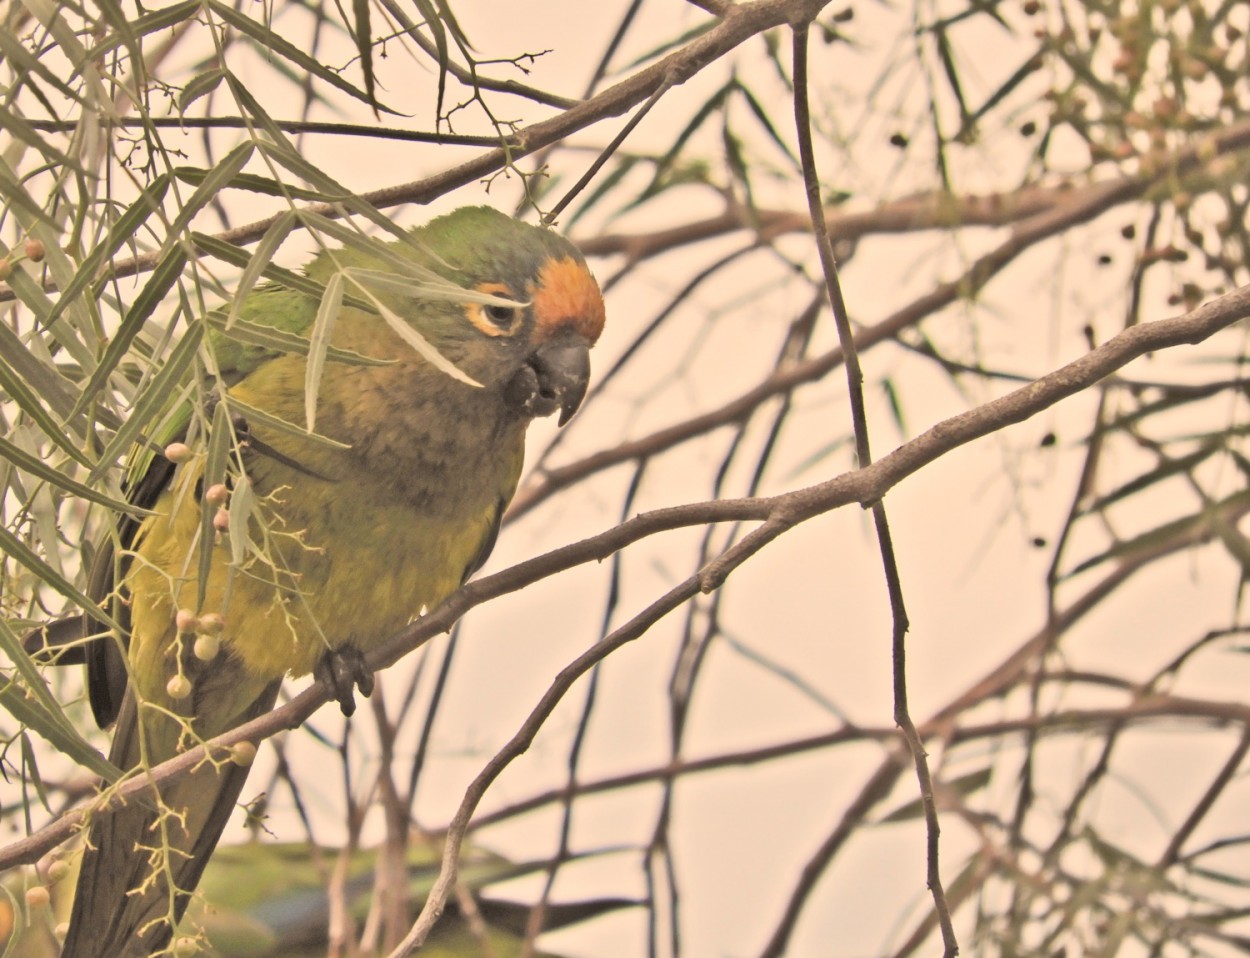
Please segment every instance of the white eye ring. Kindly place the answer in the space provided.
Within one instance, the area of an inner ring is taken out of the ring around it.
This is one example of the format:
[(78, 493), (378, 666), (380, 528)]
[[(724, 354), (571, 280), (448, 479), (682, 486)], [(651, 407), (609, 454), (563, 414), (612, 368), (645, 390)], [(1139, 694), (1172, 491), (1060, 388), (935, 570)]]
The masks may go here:
[[(467, 303), (465, 306), (466, 316), (478, 330), (489, 336), (496, 337), (514, 334), (518, 330), (522, 316), (522, 305), (495, 303)], [(495, 282), (479, 283), (475, 288), (476, 292), (516, 302), (516, 295), (506, 284)]]

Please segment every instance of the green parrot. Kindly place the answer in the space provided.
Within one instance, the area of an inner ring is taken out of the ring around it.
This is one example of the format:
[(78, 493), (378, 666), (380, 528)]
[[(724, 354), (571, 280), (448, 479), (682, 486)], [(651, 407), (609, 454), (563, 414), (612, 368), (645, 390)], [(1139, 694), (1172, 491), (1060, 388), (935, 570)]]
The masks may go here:
[[(128, 492), (151, 516), (122, 519), (112, 545), (102, 549), (90, 587), (129, 622), (129, 640), (107, 635), (87, 645), (89, 696), (98, 721), (117, 721), (109, 759), (123, 771), (150, 767), (271, 709), (283, 677), (314, 673), (328, 683), (347, 714), (373, 686), (363, 655), (458, 588), (486, 559), (521, 473), (525, 432), (532, 419), (559, 412), (562, 426), (581, 404), (589, 379), (589, 353), (606, 317), (599, 287), (575, 247), (557, 235), (484, 207), (457, 209), (391, 244), (322, 252), (306, 271), (328, 291), (323, 298), (284, 286), (259, 287), (244, 299), (237, 326), (254, 334), (211, 340), (219, 384), (212, 430), (231, 429), (229, 482), (205, 484), (206, 455), (180, 443), (142, 459)], [(131, 958), (169, 952), (171, 937), (248, 776), (245, 761), (204, 763), (189, 776), (91, 821), (62, 958)], [(303, 348), (279, 348), (255, 335), (258, 329), (299, 341)], [(330, 323), (324, 301), (336, 287), (343, 298)], [(309, 364), (320, 361), (319, 386), (310, 394)], [(413, 275), (424, 277), (433, 292), (414, 294)]]

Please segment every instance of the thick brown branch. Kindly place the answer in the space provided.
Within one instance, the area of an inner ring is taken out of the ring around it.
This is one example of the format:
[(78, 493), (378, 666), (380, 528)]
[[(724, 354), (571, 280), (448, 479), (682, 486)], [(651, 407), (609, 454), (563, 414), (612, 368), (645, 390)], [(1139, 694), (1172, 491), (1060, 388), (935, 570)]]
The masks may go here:
[[(469, 583), (433, 611), (379, 648), (368, 660), (372, 668), (385, 668), (435, 635), (445, 632), (470, 608), (576, 565), (601, 560), (634, 542), (665, 531), (714, 522), (754, 520), (767, 523), (779, 533), (786, 527), (853, 502), (868, 505), (884, 496), (890, 488), (939, 457), (971, 441), (1025, 419), (1090, 386), (1141, 355), (1177, 345), (1197, 343), (1250, 314), (1250, 287), (1242, 287), (1185, 315), (1130, 328), (1079, 359), (1014, 392), (938, 424), (866, 468), (843, 474), (826, 482), (775, 496), (693, 503), (647, 512), (604, 532)], [(245, 740), (258, 742), (282, 730), (296, 728), (329, 699), (323, 688), (317, 684), (296, 696), (284, 706), (208, 743), (216, 751)], [(0, 870), (32, 862), (70, 837), (88, 812), (77, 808), (33, 834), (0, 850)], [(111, 791), (110, 807), (188, 771), (204, 759), (204, 747), (198, 747)], [(699, 573), (699, 588), (715, 589), (723, 577), (722, 558)], [(727, 553), (731, 561), (764, 526)]]

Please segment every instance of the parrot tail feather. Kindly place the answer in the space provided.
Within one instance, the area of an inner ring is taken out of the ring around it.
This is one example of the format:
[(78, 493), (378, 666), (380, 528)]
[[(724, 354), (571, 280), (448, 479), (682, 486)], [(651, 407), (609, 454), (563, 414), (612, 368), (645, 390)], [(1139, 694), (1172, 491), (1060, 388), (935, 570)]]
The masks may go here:
[[(159, 800), (139, 794), (124, 806), (90, 821), (68, 931), (60, 958), (147, 958), (166, 949), (235, 806), (250, 768), (229, 763), (218, 766), (206, 761), (184, 778), (159, 787)], [(137, 741), (134, 698), (128, 693), (122, 708), (110, 758), (122, 768), (136, 766)], [(270, 683), (242, 717), (244, 721), (272, 709), (280, 682)]]

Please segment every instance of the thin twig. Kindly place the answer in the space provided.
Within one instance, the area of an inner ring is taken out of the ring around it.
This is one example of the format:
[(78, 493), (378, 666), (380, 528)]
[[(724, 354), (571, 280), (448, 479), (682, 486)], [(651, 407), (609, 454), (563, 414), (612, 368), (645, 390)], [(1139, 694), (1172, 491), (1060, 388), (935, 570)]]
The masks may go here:
[[(612, 116), (620, 115), (639, 105), (665, 85), (683, 82), (760, 33), (790, 21), (797, 11), (811, 7), (811, 0), (757, 0), (735, 6), (723, 20), (674, 52), (612, 86), (590, 100), (572, 105), (557, 115), (522, 128), (507, 145), (493, 148), (474, 158), (417, 181), (359, 194), (361, 199), (380, 209), (406, 203), (425, 204), (455, 189), (476, 182), (514, 163), (519, 159)], [(285, 212), (219, 233), (217, 238), (236, 245), (258, 241)], [(115, 278), (152, 270), (160, 259), (160, 250), (111, 263), (109, 275)], [(307, 205), (306, 212), (333, 218), (342, 217), (343, 209), (339, 203), (320, 203)], [(0, 303), (14, 299), (11, 289), (0, 285)]]
[[(898, 567), (884, 504), (876, 499), (871, 507), (891, 609), (894, 717), (908, 743), (919, 784), (927, 835), (927, 881), (937, 914), (947, 958), (953, 958), (959, 950), (941, 877), (939, 853), (939, 824), (931, 776), (923, 743), (909, 711), (906, 665), (906, 636), (909, 625)], [(864, 468), (872, 462), (862, 385), (863, 377), (836, 266), (832, 244), (824, 218), (824, 212), (811, 135), (811, 123), (807, 98), (808, 78), (807, 74), (809, 23), (805, 21), (793, 27), (793, 67), (795, 120), (800, 156), (814, 236), (824, 272), (829, 300), (843, 352), (858, 463)]]
[[(1021, 388), (937, 424), (870, 465), (813, 485), (774, 496), (691, 503), (645, 512), (616, 527), (466, 584), (431, 612), (376, 648), (366, 660), (373, 670), (386, 668), (434, 636), (448, 630), (468, 609), (579, 564), (600, 561), (632, 543), (666, 531), (717, 522), (778, 520), (788, 526), (852, 503), (871, 504), (884, 496), (891, 488), (935, 460), (968, 443), (1024, 420), (1089, 387), (1142, 355), (1185, 344), (1196, 344), (1250, 315), (1250, 286), (1242, 287), (1181, 316), (1140, 324), (1124, 331), (1078, 359)], [(104, 814), (135, 795), (184, 775), (204, 760), (206, 747), (225, 759), (229, 747), (242, 741), (258, 742), (278, 732), (297, 727), (330, 699), (326, 689), (316, 683), (279, 708), (153, 768), (150, 773), (114, 789), (92, 809), (73, 809), (33, 834), (0, 849), (0, 870), (32, 862), (70, 837), (88, 814)], [(1241, 493), (1229, 498), (1220, 521), (1234, 521), (1250, 507), (1250, 494)], [(1195, 517), (1187, 543), (1199, 542), (1215, 534), (1208, 516)], [(699, 577), (704, 591), (718, 587), (718, 566), (712, 566)], [(1132, 561), (1147, 561), (1152, 557), (1143, 553)]]

